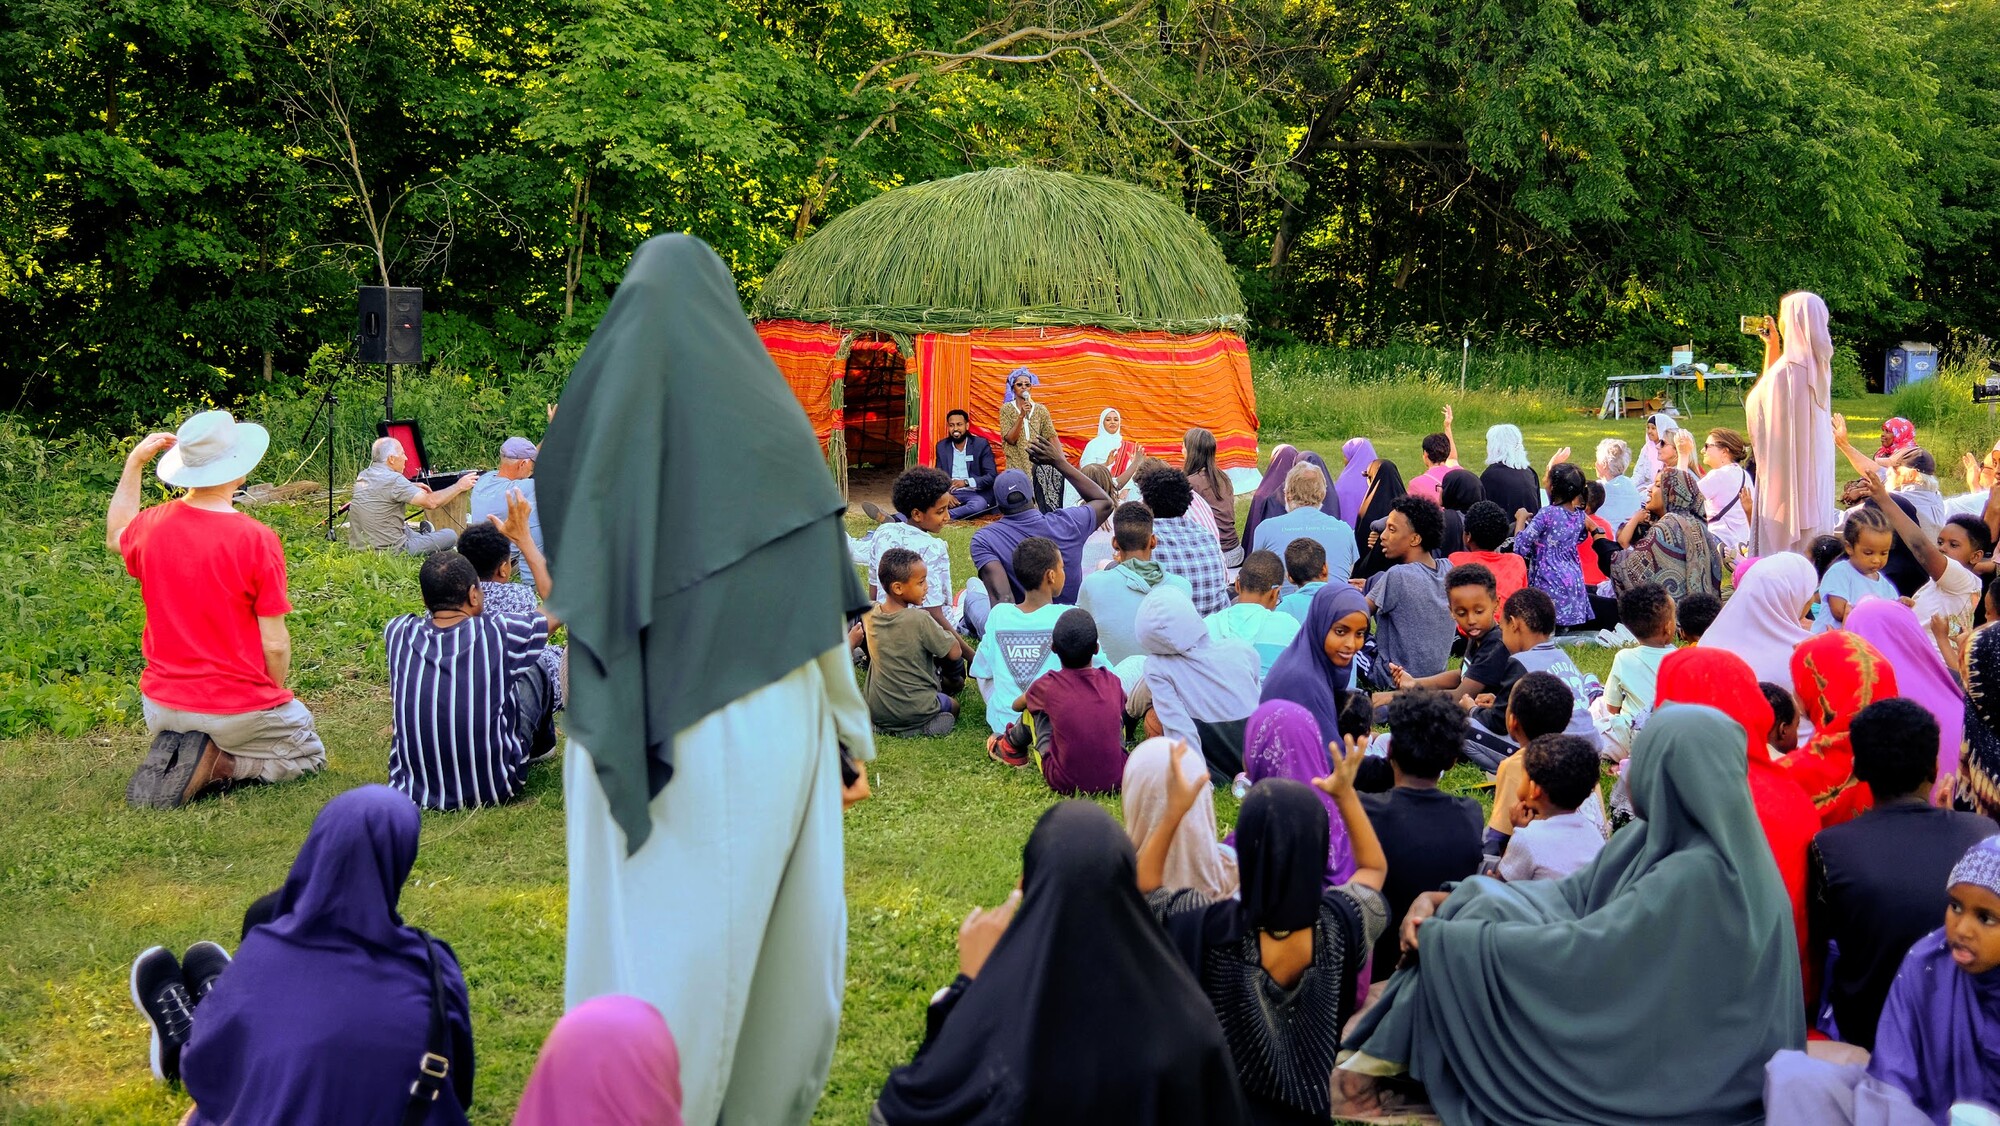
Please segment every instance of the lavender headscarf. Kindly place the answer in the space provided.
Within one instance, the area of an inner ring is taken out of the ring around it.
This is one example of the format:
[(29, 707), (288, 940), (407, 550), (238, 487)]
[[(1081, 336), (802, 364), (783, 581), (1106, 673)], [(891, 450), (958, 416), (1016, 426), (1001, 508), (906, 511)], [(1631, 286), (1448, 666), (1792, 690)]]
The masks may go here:
[(1333, 487), (1340, 507), (1339, 517), (1352, 523), (1359, 515), (1368, 489), (1367, 468), (1378, 457), (1370, 439), (1357, 437), (1347, 440), (1341, 450), (1347, 462)]
[[(1246, 729), (1245, 774), (1252, 784), (1271, 777), (1295, 780), (1308, 786), (1326, 808), (1330, 826), (1323, 886), (1331, 888), (1349, 881), (1357, 867), (1335, 799), (1312, 786), (1313, 778), (1327, 775), (1332, 767), (1316, 720), (1307, 709), (1290, 701), (1273, 700), (1263, 703), (1251, 717)], [(1225, 843), (1235, 844), (1234, 830)]]

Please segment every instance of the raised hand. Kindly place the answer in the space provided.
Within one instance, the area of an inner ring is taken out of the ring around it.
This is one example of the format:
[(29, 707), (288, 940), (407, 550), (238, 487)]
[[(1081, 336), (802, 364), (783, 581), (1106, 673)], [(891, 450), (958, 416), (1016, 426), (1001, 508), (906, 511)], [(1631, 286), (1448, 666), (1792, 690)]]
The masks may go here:
[(1833, 437), (1837, 446), (1844, 447), (1850, 445), (1848, 424), (1843, 414), (1834, 412), (1831, 417), (1831, 422)]
[(156, 432), (148, 435), (137, 443), (128, 455), (128, 462), (138, 465), (148, 464), (162, 453), (176, 445), (177, 437), (172, 433)]
[(1197, 779), (1189, 779), (1183, 769), (1183, 762), (1190, 749), (1184, 740), (1176, 740), (1171, 749), (1167, 783), (1168, 815), (1170, 822), (1175, 823), (1191, 809), (1208, 783), (1205, 770)]
[(1050, 440), (1044, 436), (1035, 436), (1029, 443), (1030, 459), (1039, 464), (1056, 464), (1065, 463), (1067, 459), (1059, 444)]
[(1337, 799), (1354, 794), (1354, 782), (1362, 762), (1365, 758), (1367, 745), (1364, 740), (1353, 735), (1343, 735), (1342, 740), (1337, 742), (1329, 742), (1328, 747), (1334, 769), (1329, 776), (1313, 778), (1313, 785), (1328, 795)]
[(507, 497), (507, 514), (504, 520), (497, 514), (488, 515), (488, 520), (514, 543), (533, 542), (530, 521), (532, 507), (519, 489), (509, 490)]
[(1017, 886), (999, 906), (991, 908), (975, 908), (962, 923), (958, 936), (960, 972), (969, 978), (975, 978), (1011, 922), (1022, 899), (1022, 892)]

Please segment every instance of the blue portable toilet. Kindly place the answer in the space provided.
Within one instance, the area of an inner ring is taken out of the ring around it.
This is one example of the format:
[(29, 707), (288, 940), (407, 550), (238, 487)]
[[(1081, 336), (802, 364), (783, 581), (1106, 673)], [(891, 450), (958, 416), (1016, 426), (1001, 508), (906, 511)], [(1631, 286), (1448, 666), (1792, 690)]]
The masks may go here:
[(1885, 393), (1893, 393), (1904, 385), (1924, 381), (1934, 377), (1937, 365), (1937, 348), (1931, 344), (1905, 341), (1887, 352), (1884, 369), (1883, 388)]

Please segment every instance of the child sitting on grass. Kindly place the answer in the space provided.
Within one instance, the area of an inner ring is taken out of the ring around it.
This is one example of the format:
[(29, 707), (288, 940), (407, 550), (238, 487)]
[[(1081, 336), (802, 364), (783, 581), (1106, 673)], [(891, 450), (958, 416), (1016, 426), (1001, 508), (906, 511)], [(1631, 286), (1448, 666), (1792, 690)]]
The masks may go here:
[(1455, 631), (1445, 592), (1446, 567), (1434, 554), (1443, 532), (1443, 512), (1437, 504), (1419, 497), (1403, 496), (1393, 503), (1376, 546), (1391, 566), (1367, 580), (1350, 580), (1365, 593), (1376, 623), (1380, 660), (1406, 668), (1415, 676), (1428, 676), (1445, 671)]
[(1590, 713), (1585, 680), (1569, 656), (1551, 640), (1556, 626), (1556, 612), (1552, 599), (1541, 591), (1531, 587), (1517, 591), (1504, 603), (1499, 634), (1510, 655), (1500, 681), (1491, 688), (1494, 703), (1479, 707), (1476, 699), (1468, 698), (1466, 703), (1474, 709), (1465, 755), (1483, 770), (1496, 771), (1502, 759), (1514, 753), (1523, 741), (1511, 737), (1507, 725), (1508, 705), (1497, 702), (1509, 699), (1516, 683), (1530, 673), (1546, 673), (1558, 679), (1570, 694), (1572, 710), (1565, 723), (1554, 730), (1586, 738), (1595, 746), (1598, 740), (1595, 722)]
[[(1391, 741), (1387, 758), (1393, 774), (1393, 787), (1381, 793), (1365, 793), (1361, 802), (1377, 834), (1388, 863), (1388, 875), (1382, 890), (1392, 919), (1401, 919), (1418, 896), (1475, 874), (1482, 863), (1481, 810), (1475, 799), (1450, 795), (1439, 788), (1438, 779), (1457, 759), (1465, 736), (1464, 710), (1436, 691), (1405, 691), (1396, 693), (1387, 706)], [(1400, 957), (1397, 934), (1385, 932), (1373, 950), (1373, 978), (1385, 982)]]
[(1675, 606), (1676, 631), (1680, 642), (1691, 645), (1699, 643), (1720, 612), (1722, 603), (1716, 595), (1706, 592), (1698, 592), (1688, 595)]
[[(1413, 677), (1399, 666), (1391, 665), (1390, 672), (1399, 690), (1421, 688), (1446, 690), (1455, 702), (1485, 694), (1503, 682), (1511, 656), (1496, 625), (1497, 581), (1492, 571), (1479, 563), (1456, 564), (1447, 575), (1447, 594), (1453, 617), (1468, 647), (1461, 668), (1422, 678)], [(1376, 704), (1387, 705), (1390, 693), (1377, 693)]]
[(1495, 874), (1503, 880), (1559, 879), (1581, 869), (1597, 856), (1607, 842), (1602, 832), (1578, 809), (1595, 796), (1600, 776), (1597, 751), (1586, 740), (1564, 735), (1544, 735), (1529, 742), (1522, 752), (1523, 779), (1518, 790), (1513, 815), (1515, 831)]
[(1511, 534), (1512, 520), (1497, 503), (1482, 500), (1473, 504), (1463, 515), (1464, 535), (1470, 549), (1451, 554), (1447, 560), (1454, 566), (1477, 563), (1488, 568), (1495, 575), (1497, 600), (1502, 604), (1516, 591), (1527, 585), (1527, 564), (1520, 556), (1499, 550)]
[(892, 501), (898, 516), (875, 527), (866, 537), (848, 539), (852, 561), (867, 568), (871, 595), (881, 596), (886, 587), (880, 575), (880, 563), (886, 552), (898, 548), (914, 552), (924, 561), (927, 577), (927, 592), (917, 606), (946, 628), (952, 628), (949, 616), (952, 580), (948, 545), (938, 534), (948, 521), (955, 499), (951, 494), (951, 477), (938, 468), (920, 466), (904, 471), (893, 484)]
[(1060, 794), (1118, 793), (1126, 760), (1123, 741), (1124, 693), (1116, 673), (1094, 665), (1098, 655), (1097, 626), (1088, 611), (1069, 608), (1056, 622), (1050, 644), (1061, 666), (1036, 678), (1014, 703), (1023, 720), (1011, 724), (1003, 735), (989, 737), (989, 753), (1007, 765), (1022, 766), (1036, 759), (1049, 788)]
[(1634, 738), (1652, 711), (1659, 665), (1674, 650), (1675, 605), (1668, 591), (1658, 584), (1647, 582), (1635, 585), (1619, 597), (1619, 618), (1638, 640), (1638, 647), (1622, 649), (1615, 654), (1603, 695), (1594, 709), (1599, 715), (1606, 757), (1622, 761), (1630, 752)]
[(1795, 698), (1789, 688), (1762, 681), (1758, 686), (1773, 710), (1774, 721), (1767, 741), (1775, 759), (1798, 749), (1800, 729), (1800, 716)]
[(1884, 572), (1896, 538), (1887, 519), (1881, 512), (1871, 508), (1857, 508), (1849, 513), (1841, 533), (1845, 556), (1831, 564), (1821, 577), (1820, 600), (1813, 610), (1817, 632), (1843, 629), (1849, 609), (1864, 597), (1873, 596), (1896, 600), (1900, 593)]
[(1217, 641), (1237, 640), (1249, 644), (1258, 654), (1260, 680), (1300, 630), (1302, 623), (1276, 610), (1285, 573), (1283, 563), (1271, 551), (1254, 551), (1243, 560), (1234, 584), (1236, 601), (1229, 607), (1206, 616), (1203, 620), (1210, 637)]
[[(1529, 673), (1517, 682), (1510, 693), (1505, 725), (1515, 745), (1521, 747), (1544, 735), (1565, 733), (1563, 727), (1573, 712), (1574, 697), (1562, 680), (1548, 673)], [(1494, 804), (1485, 839), (1485, 852), (1493, 856), (1504, 855), (1514, 828), (1514, 814), (1523, 775), (1522, 754), (1517, 750), (1499, 763), (1495, 773)], [(1581, 806), (1581, 812), (1595, 824), (1603, 837), (1610, 835), (1602, 799), (1594, 795)]]
[(1308, 537), (1301, 537), (1293, 540), (1286, 548), (1284, 556), (1287, 577), (1296, 590), (1280, 600), (1277, 610), (1296, 619), (1303, 627), (1314, 593), (1330, 580), (1326, 551), (1319, 542)]
[(928, 567), (917, 553), (905, 548), (889, 548), (876, 560), (883, 602), (869, 610), (850, 632), (850, 645), (864, 645), (870, 658), (864, 693), (875, 729), (887, 735), (942, 737), (953, 729), (961, 706), (956, 698), (964, 683), (963, 642), (922, 608), (928, 596)]
[[(1029, 684), (1058, 664), (1052, 650), (1054, 625), (1069, 608), (1054, 602), (1066, 579), (1062, 554), (1053, 539), (1033, 535), (1023, 540), (1012, 552), (1013, 577), (1025, 591), (1019, 603), (998, 603), (991, 608), (980, 646), (974, 654), (970, 670), (985, 699), (988, 724), (992, 735), (1002, 735), (1020, 714), (1016, 704)], [(989, 754), (995, 745), (989, 740)]]

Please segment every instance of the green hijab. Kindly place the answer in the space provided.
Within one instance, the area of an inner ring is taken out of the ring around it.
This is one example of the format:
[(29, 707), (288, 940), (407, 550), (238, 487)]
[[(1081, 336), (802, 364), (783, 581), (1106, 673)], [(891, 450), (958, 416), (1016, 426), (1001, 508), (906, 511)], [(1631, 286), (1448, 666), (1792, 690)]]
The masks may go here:
[(642, 244), (564, 390), (537, 463), (537, 490), (554, 588), (549, 602), (567, 627), (570, 641), (569, 729), (590, 754), (613, 816), (625, 833), (629, 855), (650, 835), (649, 802), (672, 778), (675, 735), (722, 706), (775, 682), (843, 641), (844, 616), (867, 605), (848, 559), (841, 516), (845, 510), (805, 415), (743, 313), (729, 270), (706, 244), (688, 235), (667, 235)]
[(1596, 861), (1563, 880), (1505, 883), (1479, 877), (1458, 885), (1433, 919), (1421, 925), (1418, 965), (1399, 971), (1347, 1044), (1377, 1059), (1406, 1065), (1447, 1123), (1761, 1123), (1764, 1064), (1780, 1049), (1804, 1047), (1805, 1026), (1790, 902), (1750, 801), (1742, 728), (1718, 710), (1673, 704), (1654, 712), (1637, 742), (1627, 774), (1638, 820), (1614, 835)]

